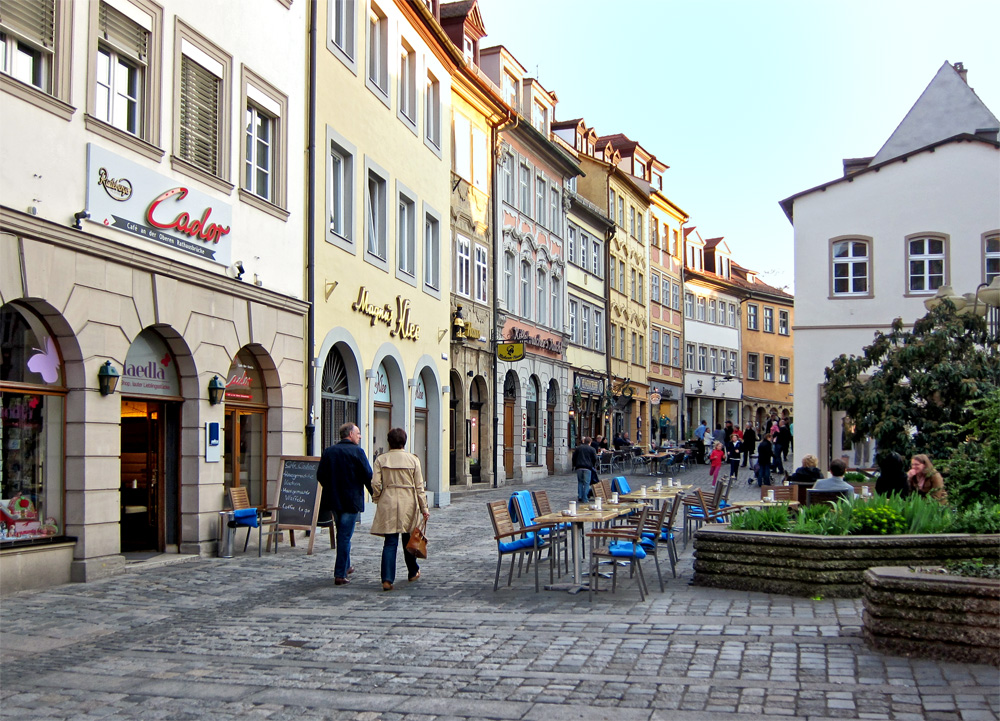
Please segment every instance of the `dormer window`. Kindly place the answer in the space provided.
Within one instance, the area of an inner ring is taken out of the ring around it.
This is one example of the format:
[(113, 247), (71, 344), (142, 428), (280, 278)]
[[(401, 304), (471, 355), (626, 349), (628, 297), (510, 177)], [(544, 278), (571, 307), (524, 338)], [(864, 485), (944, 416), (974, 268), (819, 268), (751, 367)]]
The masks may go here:
[(662, 189), (662, 175), (653, 172), (652, 177), (652, 185), (655, 189), (660, 190)]
[(635, 173), (636, 177), (645, 179), (646, 175), (646, 166), (644, 162), (639, 159), (635, 159)]
[(467, 63), (473, 64), (474, 60), (474, 52), (475, 48), (473, 39), (467, 35), (463, 39), (463, 56)]
[(511, 107), (517, 111), (518, 105), (517, 99), (518, 95), (518, 82), (514, 74), (504, 70), (502, 80), (502, 91), (505, 102)]
[(548, 110), (537, 100), (532, 103), (532, 125), (540, 132), (547, 135), (548, 117)]

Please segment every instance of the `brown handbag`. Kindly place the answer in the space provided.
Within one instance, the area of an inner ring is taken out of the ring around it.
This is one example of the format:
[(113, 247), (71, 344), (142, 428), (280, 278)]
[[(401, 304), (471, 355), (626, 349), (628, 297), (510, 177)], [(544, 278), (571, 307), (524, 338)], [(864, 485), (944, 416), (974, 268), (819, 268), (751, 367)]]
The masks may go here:
[(426, 520), (422, 518), (411, 532), (409, 539), (406, 545), (406, 551), (417, 558), (423, 559), (427, 559), (427, 544), (428, 540), (426, 536)]

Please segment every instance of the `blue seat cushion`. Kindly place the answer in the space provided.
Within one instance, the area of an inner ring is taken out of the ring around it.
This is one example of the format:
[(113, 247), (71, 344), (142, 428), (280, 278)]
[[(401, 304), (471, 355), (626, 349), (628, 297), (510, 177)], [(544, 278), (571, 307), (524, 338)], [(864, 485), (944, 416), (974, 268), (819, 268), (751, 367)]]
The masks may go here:
[[(508, 553), (520, 550), (532, 548), (534, 547), (534, 537), (528, 537), (509, 541), (498, 541), (498, 548), (501, 553)], [(539, 548), (544, 548), (544, 544), (539, 541)]]
[(517, 491), (511, 495), (509, 503), (509, 509), (514, 520), (519, 520), (525, 526), (534, 524), (534, 506), (531, 498), (530, 491), (523, 490)]
[(625, 477), (622, 476), (612, 478), (612, 490), (621, 494), (626, 494), (631, 492), (630, 486)]
[(616, 541), (608, 545), (608, 551), (613, 557), (634, 558), (642, 559), (646, 557), (646, 552), (640, 544), (636, 549), (631, 542), (621, 541)]
[(256, 508), (249, 508), (247, 509), (242, 509), (234, 510), (233, 513), (234, 520), (238, 526), (254, 527), (254, 528), (258, 527), (258, 513)]

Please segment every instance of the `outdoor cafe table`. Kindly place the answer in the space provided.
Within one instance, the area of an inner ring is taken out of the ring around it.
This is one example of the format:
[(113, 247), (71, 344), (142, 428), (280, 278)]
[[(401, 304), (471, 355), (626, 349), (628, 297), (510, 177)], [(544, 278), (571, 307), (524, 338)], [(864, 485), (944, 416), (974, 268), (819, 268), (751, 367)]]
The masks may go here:
[(730, 504), (731, 507), (740, 508), (764, 508), (778, 506), (785, 506), (792, 510), (797, 509), (801, 504), (797, 501), (787, 501), (781, 500), (769, 501), (765, 499), (754, 501), (737, 501)]
[(665, 452), (660, 453), (644, 453), (641, 457), (647, 460), (649, 468), (649, 476), (659, 475), (663, 475), (663, 473), (656, 470), (661, 462), (666, 459), (672, 457), (673, 454)]
[(637, 504), (627, 503), (611, 504), (606, 502), (600, 511), (591, 509), (587, 507), (579, 507), (575, 515), (564, 515), (561, 511), (535, 516), (535, 523), (571, 523), (571, 543), (573, 547), (573, 582), (569, 584), (557, 584), (546, 586), (546, 590), (566, 590), (574, 594), (585, 588), (582, 579), (579, 548), (581, 535), (585, 523), (603, 523), (613, 520), (619, 516), (626, 515), (637, 508)]
[(627, 494), (621, 494), (619, 498), (629, 501), (644, 501), (651, 500), (657, 502), (670, 499), (682, 492), (690, 489), (694, 486), (689, 485), (671, 486), (663, 486), (661, 490), (657, 491), (652, 488), (648, 488), (644, 496), (641, 490), (633, 491)]

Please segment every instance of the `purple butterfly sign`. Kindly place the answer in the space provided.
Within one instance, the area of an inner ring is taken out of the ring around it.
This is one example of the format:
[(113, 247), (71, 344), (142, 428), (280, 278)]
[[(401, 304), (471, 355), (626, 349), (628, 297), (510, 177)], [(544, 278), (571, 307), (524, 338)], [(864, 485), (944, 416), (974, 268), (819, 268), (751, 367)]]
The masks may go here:
[(45, 383), (53, 383), (57, 381), (59, 377), (59, 372), (60, 360), (53, 341), (50, 337), (45, 337), (44, 342), (45, 350), (34, 348), (38, 353), (30, 357), (26, 364), (30, 372), (40, 374)]

